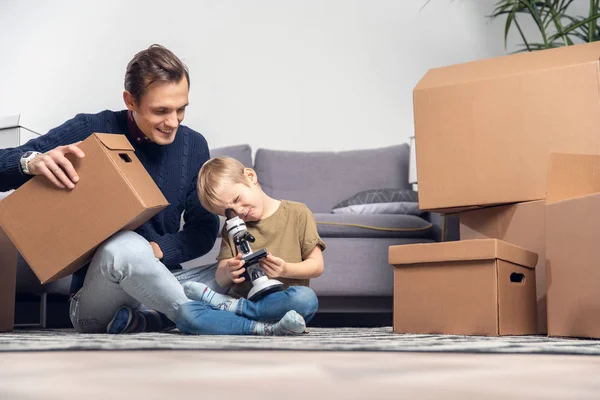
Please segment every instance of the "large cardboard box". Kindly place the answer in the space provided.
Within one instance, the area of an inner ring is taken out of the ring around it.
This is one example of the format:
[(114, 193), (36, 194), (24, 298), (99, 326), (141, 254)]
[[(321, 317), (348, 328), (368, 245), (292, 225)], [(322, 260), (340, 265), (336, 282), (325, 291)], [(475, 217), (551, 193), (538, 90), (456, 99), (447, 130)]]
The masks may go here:
[(537, 254), (496, 239), (486, 239), (425, 244), (389, 246), (389, 263), (394, 265), (394, 294), (393, 331), (399, 333), (431, 333), (496, 336), (501, 335), (521, 335), (537, 333), (534, 266), (537, 262)]
[(135, 229), (169, 204), (134, 153), (134, 149), (124, 135), (100, 134), (96, 133), (78, 145), (86, 155), (83, 159), (68, 156), (73, 163), (81, 179), (73, 190), (59, 189), (42, 176), (36, 176), (0, 202), (0, 224), (41, 282), (46, 283), (73, 273), (88, 261), (97, 247), (110, 236), (122, 229)]
[(428, 210), (511, 203), (545, 199), (548, 159), (551, 152), (578, 153), (600, 153), (600, 136), (597, 131), (600, 124), (600, 42), (512, 55), (429, 70), (413, 90), (419, 196), (420, 209)]
[(547, 283), (548, 299), (548, 335), (553, 336), (566, 336), (600, 338), (600, 155), (554, 154), (549, 168), (546, 226)]
[(16, 249), (2, 229), (0, 227), (0, 332), (13, 331), (14, 323), (15, 300), (16, 280), (16, 273), (17, 251)]
[(495, 238), (518, 246), (534, 252), (538, 254), (538, 262), (535, 269), (536, 283), (537, 309), (538, 334), (547, 334), (546, 311), (546, 255), (545, 251), (546, 231), (545, 220), (546, 214), (545, 201), (539, 200), (502, 206), (488, 207), (477, 210), (463, 212), (459, 213), (460, 223), (460, 240)]

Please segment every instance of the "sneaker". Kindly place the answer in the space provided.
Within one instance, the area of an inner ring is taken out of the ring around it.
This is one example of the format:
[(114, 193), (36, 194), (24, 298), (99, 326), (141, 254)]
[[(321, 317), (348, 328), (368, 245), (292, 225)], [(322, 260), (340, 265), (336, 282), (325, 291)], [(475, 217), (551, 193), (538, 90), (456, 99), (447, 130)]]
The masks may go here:
[(128, 333), (133, 330), (133, 325), (138, 325), (134, 323), (136, 319), (133, 311), (131, 307), (127, 306), (121, 306), (116, 312), (112, 319), (109, 323), (107, 327), (107, 333), (111, 334), (115, 334)]

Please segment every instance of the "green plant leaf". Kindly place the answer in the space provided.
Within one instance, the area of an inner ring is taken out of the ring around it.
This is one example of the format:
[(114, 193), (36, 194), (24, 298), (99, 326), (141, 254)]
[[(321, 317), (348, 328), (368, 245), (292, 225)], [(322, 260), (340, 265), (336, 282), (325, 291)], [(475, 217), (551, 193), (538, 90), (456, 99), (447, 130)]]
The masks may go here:
[[(569, 15), (569, 7), (576, 1), (572, 0), (500, 0), (495, 3), (493, 13), (485, 17), (493, 18), (505, 18), (504, 31), (505, 49), (508, 45), (508, 37), (511, 29), (517, 29), (522, 41), (522, 47), (515, 52), (532, 51), (569, 45), (579, 42), (589, 42), (600, 40), (600, 0), (589, 0), (588, 17)], [(523, 17), (531, 17), (541, 36), (542, 42), (532, 42), (528, 40), (522, 28)]]
[(600, 19), (600, 13), (597, 13), (587, 18), (583, 19), (564, 28), (563, 32), (552, 35), (549, 39), (549, 40), (553, 40), (557, 38), (557, 37), (566, 33), (569, 33), (577, 29), (578, 29), (592, 21), (593, 21), (595, 24), (599, 17)]

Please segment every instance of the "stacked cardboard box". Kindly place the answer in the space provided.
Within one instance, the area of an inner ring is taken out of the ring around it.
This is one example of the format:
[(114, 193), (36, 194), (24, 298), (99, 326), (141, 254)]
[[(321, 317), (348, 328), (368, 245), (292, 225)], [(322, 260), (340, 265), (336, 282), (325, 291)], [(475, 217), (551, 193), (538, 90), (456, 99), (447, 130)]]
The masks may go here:
[(15, 302), (16, 276), (17, 251), (2, 228), (0, 226), (0, 332), (10, 331), (13, 329), (14, 321)]
[(548, 307), (548, 334), (554, 336), (566, 336), (600, 338), (600, 238), (600, 155), (553, 154), (550, 162), (548, 189), (546, 203), (546, 252)]
[[(600, 337), (600, 271), (592, 265), (600, 260), (592, 244), (600, 235), (600, 222), (600, 199), (595, 201), (581, 195), (600, 192), (600, 157), (581, 154), (600, 154), (600, 135), (596, 132), (600, 126), (600, 42), (507, 56), (430, 70), (416, 86), (414, 92), (414, 107), (420, 208), (424, 210), (459, 214), (462, 246), (491, 239), (514, 245), (537, 254), (539, 260), (535, 266), (535, 276), (524, 280), (536, 280), (534, 301), (537, 312), (537, 332), (551, 335)], [(390, 247), (390, 263), (395, 265), (396, 294), (395, 305), (412, 301), (400, 289), (407, 284), (405, 266)], [(443, 244), (435, 244), (428, 250), (449, 263)], [(471, 279), (471, 293), (484, 286), (475, 279)], [(428, 327), (414, 326), (414, 331), (433, 331), (433, 321)], [(465, 325), (453, 332), (477, 333)], [(515, 316), (526, 305), (513, 303)], [(436, 297), (436, 288), (422, 287)], [(465, 264), (466, 260), (451, 260), (456, 268), (458, 262)], [(422, 255), (421, 269), (429, 260)], [(593, 314), (598, 322), (589, 322)], [(532, 333), (522, 328), (521, 334)], [(403, 317), (395, 310), (395, 318)]]
[(434, 333), (488, 335), (532, 334), (536, 332), (535, 277), (533, 269), (537, 261), (537, 254), (495, 239), (489, 239), (427, 244), (390, 246), (389, 261), (395, 266), (393, 331), (400, 333)]

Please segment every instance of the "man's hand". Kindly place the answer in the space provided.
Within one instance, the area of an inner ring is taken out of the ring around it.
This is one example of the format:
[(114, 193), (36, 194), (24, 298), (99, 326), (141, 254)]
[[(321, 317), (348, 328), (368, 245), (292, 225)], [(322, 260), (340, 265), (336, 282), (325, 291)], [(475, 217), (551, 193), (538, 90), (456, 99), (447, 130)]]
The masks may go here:
[(245, 262), (242, 258), (242, 253), (238, 253), (236, 257), (227, 260), (225, 267), (226, 273), (228, 277), (232, 282), (237, 284), (245, 281), (245, 278), (241, 276), (245, 271), (245, 268), (242, 268)]
[(161, 260), (164, 256), (164, 255), (159, 245), (155, 242), (149, 242), (153, 250), (154, 255), (157, 259)]
[(64, 156), (70, 153), (76, 155), (79, 159), (85, 156), (84, 152), (77, 147), (78, 142), (74, 144), (65, 146), (60, 146), (46, 153), (37, 156), (28, 162), (28, 169), (32, 175), (44, 175), (55, 185), (60, 188), (66, 188), (73, 189), (79, 178), (71, 162)]
[(282, 259), (278, 257), (273, 256), (272, 254), (268, 254), (268, 255), (260, 260), (259, 263), (261, 267), (267, 276), (272, 279), (274, 278), (283, 277), (285, 273), (286, 266), (286, 262)]

